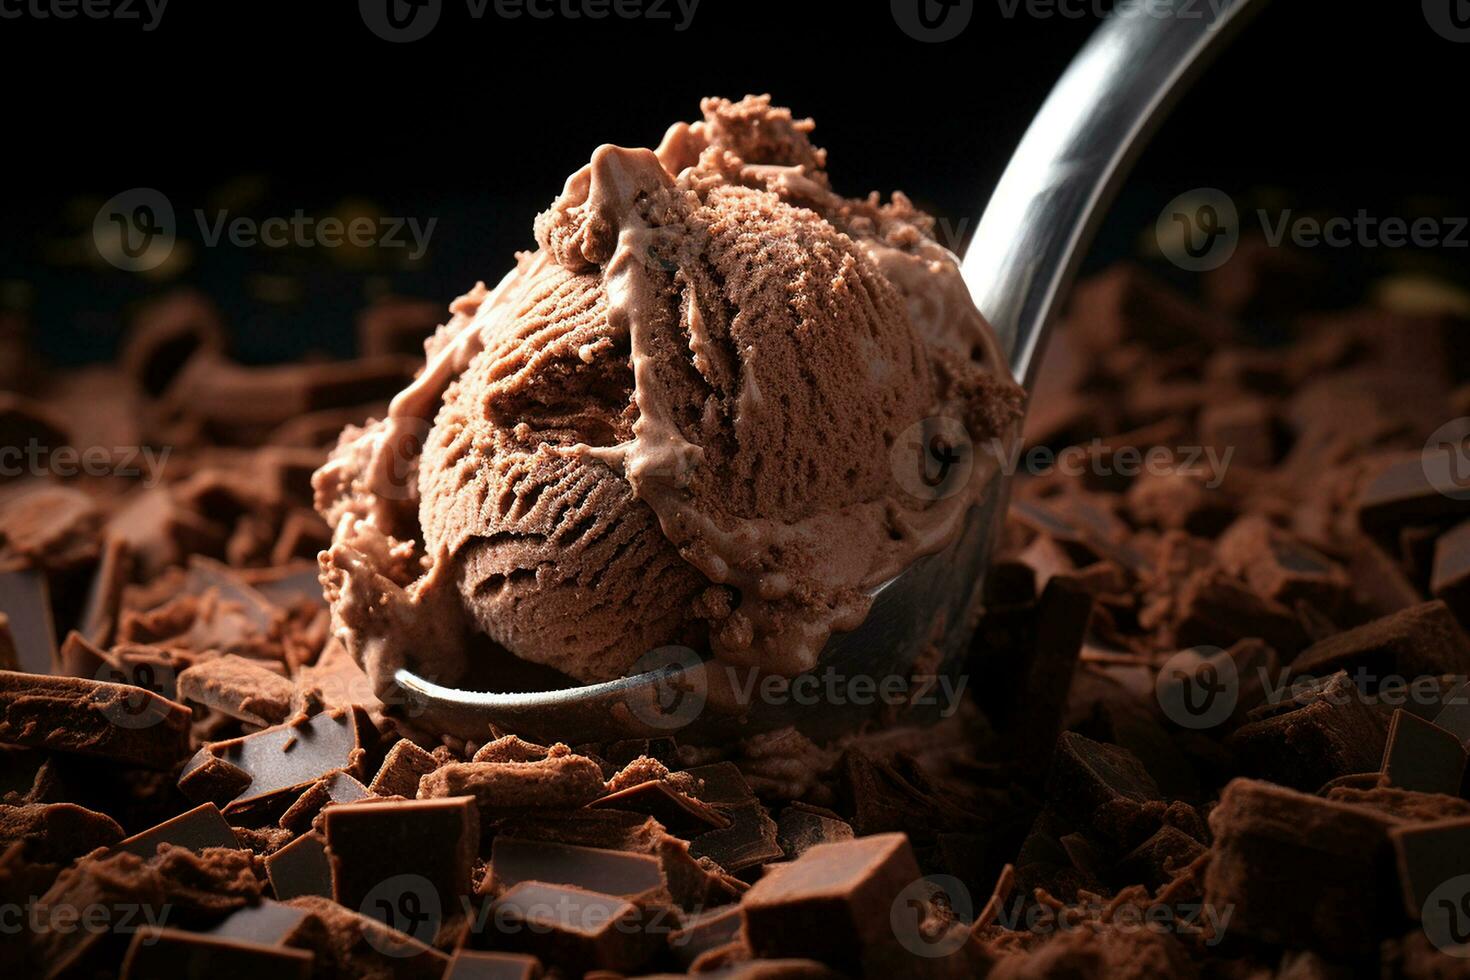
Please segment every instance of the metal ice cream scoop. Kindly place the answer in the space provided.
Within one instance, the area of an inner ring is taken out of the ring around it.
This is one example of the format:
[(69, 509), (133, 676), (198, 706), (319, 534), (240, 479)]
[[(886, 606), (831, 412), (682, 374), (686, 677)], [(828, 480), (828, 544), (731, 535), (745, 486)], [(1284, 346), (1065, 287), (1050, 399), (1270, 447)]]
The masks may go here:
[[(403, 668), (394, 676), (415, 726), (482, 742), (493, 729), (570, 743), (667, 736), (700, 742), (737, 737), (791, 725), (818, 739), (849, 732), (883, 712), (933, 713), (955, 697), (996, 526), (1007, 498), (1007, 474), (994, 476), (957, 539), (873, 590), (871, 610), (859, 629), (831, 636), (816, 670), (792, 681), (760, 682), (742, 672), (716, 677), (724, 668), (680, 647), (663, 648), (642, 658), (631, 676), (600, 684), (526, 693), (487, 693), (445, 688)], [(1050, 325), (1107, 207), (1148, 137), (1194, 76), (1266, 0), (1157, 0), (1128, 7), (1102, 24), (1063, 75), (1028, 130), (990, 200), (961, 268), (976, 305), (992, 324), (1017, 380), (1029, 391)], [(709, 692), (733, 688), (742, 711), (735, 715), (707, 705)]]

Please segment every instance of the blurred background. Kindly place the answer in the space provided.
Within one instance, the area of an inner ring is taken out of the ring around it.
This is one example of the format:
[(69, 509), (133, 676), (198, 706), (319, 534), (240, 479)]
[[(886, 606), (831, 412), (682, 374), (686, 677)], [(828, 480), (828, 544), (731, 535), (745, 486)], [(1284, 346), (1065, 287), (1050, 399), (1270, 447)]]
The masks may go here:
[[(967, 0), (954, 12), (970, 18), (956, 38), (926, 43), (905, 29), (907, 0), (826, 3), (767, 0), (698, 0), (641, 0), (641, 18), (572, 19), (560, 12), (564, 0), (544, 0), (550, 19), (499, 17), (493, 0), (476, 19), (465, 0), (444, 0), (435, 28), (412, 43), (390, 43), (373, 32), (371, 5), (172, 2), (157, 16), (139, 0), (126, 0), (127, 19), (56, 18), (52, 0), (2, 0), (0, 74), (7, 92), (7, 178), (0, 193), (0, 309), (24, 313), (40, 356), (57, 365), (111, 357), (131, 311), (146, 299), (181, 285), (198, 286), (217, 301), (232, 326), (236, 356), (247, 362), (354, 351), (354, 317), (371, 300), (389, 295), (425, 298), (443, 306), (479, 279), (495, 282), (532, 241), (531, 222), (600, 142), (653, 146), (671, 121), (697, 118), (699, 97), (764, 92), (817, 122), (816, 143), (827, 148), (835, 188), (850, 195), (902, 189), (941, 219), (940, 238), (958, 250), (974, 229), (992, 184), (1049, 88), (1110, 4), (1083, 0)], [(1449, 217), (1467, 214), (1462, 100), (1470, 55), (1464, 0), (1337, 5), (1276, 0), (1179, 108), (1146, 155), (1102, 232), (1089, 265), (1138, 254), (1165, 203), (1195, 187), (1220, 187), (1241, 204), (1308, 213)], [(178, 241), (165, 262), (145, 272), (117, 269), (97, 254), (92, 226), (104, 201), (136, 189), (155, 189), (174, 210)], [(209, 245), (201, 220), (368, 217), (382, 231), (401, 221), (402, 248)], [(1377, 253), (1360, 260), (1380, 266), (1433, 266), (1440, 275), (1463, 279), (1465, 250)]]

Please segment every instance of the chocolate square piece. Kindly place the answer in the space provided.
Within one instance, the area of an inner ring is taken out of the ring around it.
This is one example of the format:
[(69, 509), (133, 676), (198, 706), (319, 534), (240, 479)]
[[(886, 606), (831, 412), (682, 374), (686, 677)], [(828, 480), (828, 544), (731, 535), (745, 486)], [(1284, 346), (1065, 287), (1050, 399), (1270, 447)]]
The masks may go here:
[(142, 688), (77, 678), (0, 671), (0, 742), (91, 756), (153, 769), (168, 769), (188, 754), (190, 709)]
[(1393, 715), (1382, 762), (1382, 772), (1387, 784), (1402, 789), (1420, 792), (1458, 795), (1464, 775), (1467, 759), (1466, 752), (1458, 736), (1399, 708)]
[[(1426, 901), (1447, 882), (1462, 876), (1470, 876), (1470, 818), (1459, 818), (1395, 827), (1389, 833), (1396, 859), (1396, 867), (1407, 913), (1415, 919), (1438, 910), (1424, 908)], [(1465, 888), (1452, 898), (1457, 899), (1467, 893)]]
[(778, 828), (763, 805), (757, 802), (726, 810), (731, 820), (730, 826), (702, 834), (690, 842), (689, 853), (696, 858), (709, 857), (728, 873), (735, 873), (753, 866), (780, 859), (784, 854), (777, 840)]
[(198, 703), (233, 718), (262, 727), (280, 724), (289, 716), (295, 687), (291, 681), (256, 662), (231, 653), (182, 671), (177, 678), (179, 698)]
[(214, 803), (206, 803), (132, 837), (127, 838), (117, 845), (116, 850), (134, 854), (146, 860), (154, 856), (159, 845), (166, 843), (187, 848), (196, 852), (212, 847), (239, 848), (241, 843)]
[(577, 972), (599, 969), (627, 972), (637, 968), (652, 951), (651, 938), (640, 929), (640, 914), (636, 906), (616, 897), (564, 886), (524, 881), (494, 901), (487, 923), (496, 931), (485, 939), (501, 948), (531, 953), (550, 965)]
[[(479, 846), (479, 814), (472, 798), (368, 803), (330, 807), (325, 814), (325, 831), (332, 872), (334, 899), (344, 906), (376, 918), (383, 904), (394, 912), (416, 910), (444, 918), (460, 909), (462, 897), (470, 893), (472, 868)], [(390, 918), (383, 919), (390, 927), (403, 928)]]
[(479, 952), (462, 949), (454, 956), (443, 980), (539, 980), (543, 972), (539, 960), (532, 956), (504, 953)]
[(293, 945), (304, 929), (310, 927), (310, 912), (277, 901), (263, 900), (258, 904), (241, 908), (205, 931), (205, 935), (215, 938), (257, 943), (264, 945)]
[(882, 834), (846, 842), (814, 846), (800, 858), (757, 882), (743, 898), (746, 939), (755, 955), (762, 958), (809, 957), (854, 974), (863, 973), (863, 963), (892, 948), (895, 938), (889, 909), (902, 891), (922, 876), (905, 834)]
[(266, 869), (278, 900), (285, 901), (303, 896), (317, 896), (331, 898), (333, 893), (332, 872), (324, 838), (317, 833), (307, 833), (265, 858)]
[(171, 929), (144, 928), (135, 934), (122, 965), (121, 980), (171, 980), (175, 978), (206, 980), (259, 980), (263, 977), (304, 980), (311, 978), (314, 956), (309, 952), (284, 946), (274, 946)]
[(186, 774), (207, 755), (213, 755), (250, 774), (250, 786), (224, 808), (225, 814), (241, 814), (284, 805), (319, 779), (336, 771), (356, 772), (366, 736), (371, 727), (358, 710), (339, 709), (318, 714), (308, 720), (267, 729), (240, 738), (206, 745), (185, 770)]
[(506, 891), (523, 882), (534, 881), (571, 886), (633, 901), (645, 899), (664, 890), (665, 884), (658, 860), (652, 856), (605, 849), (519, 839), (502, 835), (495, 837), (491, 858), (491, 871), (495, 891)]
[(411, 800), (417, 796), (421, 777), (433, 771), (439, 765), (433, 756), (408, 739), (400, 739), (387, 753), (384, 760), (369, 786), (371, 793), (383, 796), (402, 796)]

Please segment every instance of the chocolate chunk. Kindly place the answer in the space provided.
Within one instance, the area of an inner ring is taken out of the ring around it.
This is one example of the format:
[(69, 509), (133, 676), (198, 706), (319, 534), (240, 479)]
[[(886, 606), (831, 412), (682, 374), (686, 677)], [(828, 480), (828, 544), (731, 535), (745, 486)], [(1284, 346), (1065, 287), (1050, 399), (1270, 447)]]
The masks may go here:
[(173, 929), (149, 927), (139, 930), (134, 936), (122, 966), (121, 980), (158, 980), (181, 977), (207, 977), (211, 980), (258, 980), (263, 976), (310, 980), (314, 961), (312, 953), (283, 946), (273, 946), (232, 938), (223, 938)]
[(271, 883), (277, 898), (283, 901), (303, 896), (317, 896), (331, 898), (333, 893), (332, 875), (324, 838), (317, 833), (308, 833), (266, 857), (265, 862)]
[(1389, 862), (1388, 831), (1397, 821), (1375, 810), (1332, 802), (1260, 781), (1237, 779), (1227, 786), (1209, 821), (1215, 837), (1215, 853), (1205, 874), (1206, 902), (1218, 909), (1233, 908), (1229, 931), (1271, 943), (1345, 952), (1373, 950), (1390, 913), (1379, 886)]
[(205, 745), (185, 769), (185, 776), (209, 756), (217, 757), (251, 775), (250, 786), (224, 808), (226, 814), (252, 813), (278, 805), (282, 810), (297, 796), (320, 778), (338, 771), (358, 773), (367, 735), (372, 728), (359, 711), (341, 710), (321, 713), (307, 720), (279, 726), (236, 739)]
[(472, 865), (479, 851), (479, 813), (471, 799), (456, 799), (369, 803), (331, 807), (325, 814), (325, 830), (335, 898), (342, 905), (380, 919), (394, 928), (404, 928), (396, 919), (412, 913), (440, 919), (431, 926), (406, 930), (422, 939), (426, 933), (431, 940), (446, 917), (459, 910), (461, 898), (470, 893)]
[(42, 863), (69, 864), (72, 860), (97, 848), (112, 846), (122, 839), (122, 829), (111, 817), (68, 803), (16, 806), (0, 805), (0, 854), (17, 844), (22, 845), (21, 854), (28, 860)]
[(28, 673), (0, 672), (0, 742), (91, 756), (156, 769), (168, 769), (187, 754), (191, 710), (141, 688), (78, 678), (42, 676)]
[(1418, 823), (1470, 817), (1470, 801), (1446, 795), (1415, 792), (1382, 785), (1381, 772), (1363, 774), (1364, 782), (1360, 785), (1352, 785), (1345, 779), (1319, 790), (1318, 794), (1334, 801), (1373, 808), (1395, 819)]
[(419, 798), (428, 799), (473, 795), (487, 816), (521, 807), (572, 807), (586, 805), (604, 794), (602, 769), (593, 760), (572, 754), (562, 746), (562, 751), (540, 762), (510, 763), (450, 763), (421, 778), (419, 788)]
[(1409, 681), (1421, 676), (1455, 675), (1470, 676), (1470, 640), (1443, 602), (1435, 600), (1376, 620), (1319, 642), (1304, 650), (1291, 663), (1292, 674), (1322, 675), (1345, 669), (1351, 672), (1361, 669), (1377, 680), (1393, 677)]
[(280, 945), (295, 945), (295, 941), (310, 928), (310, 912), (274, 901), (264, 900), (258, 904), (241, 908), (206, 930), (202, 934), (218, 939), (247, 941), (269, 946)]
[(8, 615), (0, 611), (0, 670), (15, 671), (20, 670), (19, 652), (11, 629)]
[(1234, 523), (1217, 541), (1217, 551), (1222, 568), (1240, 577), (1255, 591), (1266, 598), (1289, 605), (1298, 600), (1306, 601), (1329, 613), (1335, 610), (1347, 599), (1350, 581), (1341, 566), (1271, 525), (1264, 517), (1246, 516)]
[(637, 906), (616, 897), (565, 886), (525, 881), (509, 890), (493, 903), (488, 921), (496, 924), (497, 933), (490, 939), (503, 948), (531, 953), (547, 963), (571, 971), (583, 972), (597, 968), (626, 972), (636, 969), (654, 950), (653, 938), (641, 928), (642, 918)]
[(1270, 713), (1237, 729), (1226, 742), (1240, 757), (1242, 773), (1310, 792), (1339, 777), (1371, 770), (1382, 760), (1387, 730), (1382, 715), (1372, 707), (1346, 674), (1340, 672), (1322, 683), (1294, 693), (1293, 699), (1284, 705), (1270, 705)]
[(1171, 882), (1179, 872), (1205, 853), (1206, 848), (1193, 838), (1173, 826), (1164, 826), (1120, 861), (1116, 869), (1119, 880), (1131, 882), (1140, 881), (1152, 889), (1158, 889)]
[(1397, 709), (1394, 713), (1389, 729), (1387, 745), (1382, 757), (1382, 772), (1387, 784), (1398, 788), (1420, 792), (1458, 795), (1467, 763), (1466, 752), (1459, 737), (1402, 709)]
[(1434, 891), (1447, 881), (1470, 873), (1470, 817), (1394, 827), (1388, 832), (1396, 858), (1396, 867), (1407, 913), (1412, 917), (1419, 918), (1427, 911), (1424, 904)]
[(702, 954), (736, 941), (743, 923), (742, 906), (733, 905), (725, 908), (712, 910), (686, 920), (682, 928), (669, 935), (668, 946), (676, 962), (687, 969)]
[(853, 839), (854, 835), (852, 827), (842, 820), (794, 807), (789, 807), (779, 815), (777, 822), (777, 841), (787, 859), (795, 859), (814, 846), (826, 843), (836, 843)]
[(177, 678), (179, 696), (245, 722), (263, 727), (281, 724), (289, 716), (295, 687), (289, 680), (254, 661), (235, 655), (224, 655), (185, 670)]
[(1384, 468), (1362, 491), (1357, 502), (1357, 511), (1360, 525), (1370, 532), (1403, 525), (1429, 523), (1470, 513), (1470, 503), (1442, 493), (1438, 487), (1456, 486), (1451, 471), (1452, 453), (1416, 453)]
[(165, 844), (183, 847), (196, 852), (212, 847), (240, 848), (239, 841), (217, 807), (212, 803), (206, 803), (141, 833), (128, 838), (116, 846), (116, 851), (134, 854), (146, 860), (152, 858), (160, 845)]
[(196, 803), (210, 802), (223, 807), (248, 788), (252, 780), (250, 773), (218, 757), (204, 753), (191, 762), (179, 778), (178, 788), (185, 797)]
[(1435, 597), (1444, 601), (1452, 609), (1462, 625), (1470, 627), (1470, 520), (1441, 535), (1434, 544), (1434, 557), (1429, 589)]
[(890, 953), (896, 940), (889, 909), (905, 889), (921, 878), (918, 865), (905, 835), (886, 834), (840, 843), (817, 845), (776, 874), (761, 878), (744, 897), (745, 937), (757, 957), (809, 957), (854, 974), (867, 973), (883, 954)]
[(611, 850), (513, 838), (501, 834), (494, 839), (491, 860), (492, 885), (495, 892), (504, 892), (523, 882), (534, 881), (570, 886), (617, 897), (638, 903), (666, 889), (659, 862), (653, 856)]
[(690, 842), (690, 854), (697, 858), (708, 857), (729, 873), (736, 873), (756, 865), (780, 859), (783, 853), (777, 839), (778, 828), (763, 805), (757, 802), (733, 808), (726, 811), (731, 820), (730, 826), (701, 834)]
[(133, 564), (130, 548), (122, 538), (112, 535), (105, 535), (102, 547), (102, 555), (90, 586), (78, 629), (90, 643), (105, 645), (111, 643), (117, 623), (118, 611), (122, 593), (132, 572)]
[(45, 574), (38, 569), (0, 572), (0, 612), (5, 614), (16, 657), (13, 669), (36, 674), (50, 674), (56, 669), (56, 632), (54, 627), (50, 593)]
[(1206, 571), (1190, 577), (1179, 593), (1179, 609), (1172, 645), (1182, 648), (1201, 646), (1227, 647), (1243, 638), (1259, 638), (1281, 653), (1294, 652), (1306, 645), (1308, 639), (1294, 614), (1282, 604), (1261, 597), (1217, 573)]
[(500, 763), (521, 762), (536, 762), (546, 759), (551, 751), (549, 747), (529, 742), (514, 735), (506, 735), (480, 747), (471, 758), (472, 762), (481, 763), (496, 762)]
[(728, 761), (687, 769), (687, 774), (695, 780), (695, 795), (705, 803), (727, 807), (739, 807), (754, 801), (755, 795), (738, 766)]
[(319, 814), (328, 806), (357, 802), (374, 796), (367, 787), (344, 771), (331, 774), (312, 785), (282, 814), (278, 822), (280, 827), (299, 833), (308, 829)]
[(653, 817), (671, 831), (682, 836), (693, 837), (706, 831), (729, 826), (730, 820), (717, 809), (676, 789), (664, 780), (654, 779), (612, 793), (587, 805), (594, 808), (607, 808), (647, 814)]
[(1048, 795), (1060, 811), (1079, 825), (1092, 827), (1119, 844), (1133, 846), (1154, 830), (1145, 813), (1144, 804), (1161, 800), (1158, 786), (1136, 757), (1120, 747), (1097, 742), (1073, 732), (1065, 732), (1059, 739), (1047, 785)]
[(461, 949), (455, 955), (443, 980), (540, 980), (543, 972), (539, 960), (532, 956), (502, 953), (478, 952)]
[[(296, 940), (297, 948), (308, 949), (315, 954), (318, 974), (334, 977), (391, 977), (395, 980), (441, 980), (449, 961), (448, 957), (418, 938), (419, 931), (408, 933), (385, 925), (376, 919), (346, 909), (329, 899), (312, 896), (299, 896), (286, 903), (310, 913), (323, 923), (323, 928), (306, 931)], [(399, 916), (400, 921), (411, 929), (427, 921), (416, 913)]]
[(387, 753), (381, 766), (369, 785), (369, 789), (373, 794), (384, 796), (402, 796), (411, 800), (417, 796), (421, 777), (435, 770), (439, 764), (435, 758), (408, 739), (400, 739)]

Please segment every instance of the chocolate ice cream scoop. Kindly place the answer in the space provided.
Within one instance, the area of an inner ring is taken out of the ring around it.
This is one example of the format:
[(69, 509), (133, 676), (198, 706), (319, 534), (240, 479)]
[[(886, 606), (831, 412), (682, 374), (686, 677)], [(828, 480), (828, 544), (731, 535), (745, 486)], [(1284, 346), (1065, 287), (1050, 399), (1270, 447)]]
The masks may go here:
[(465, 666), (463, 636), (481, 633), (518, 657), (587, 683), (621, 678), (642, 654), (673, 642), (708, 649), (723, 664), (789, 677), (813, 668), (831, 633), (852, 630), (868, 615), (874, 587), (955, 540), (997, 460), (972, 452), (970, 479), (941, 492), (921, 479), (924, 455), (904, 452), (937, 430), (958, 431), (971, 447), (1014, 439), (1022, 399), (960, 277), (957, 260), (928, 236), (931, 221), (899, 195), (888, 205), (833, 194), (806, 122), (758, 96), (736, 103), (706, 99), (703, 122), (672, 127), (658, 151), (602, 146), (535, 224), (538, 245), (494, 291), (479, 287), (453, 304), (453, 318), (429, 341), (425, 371), (393, 403), (387, 419), (348, 433), (316, 481), (319, 507), (337, 531), (323, 565), (341, 637), (383, 689), (407, 663), (452, 681)]

